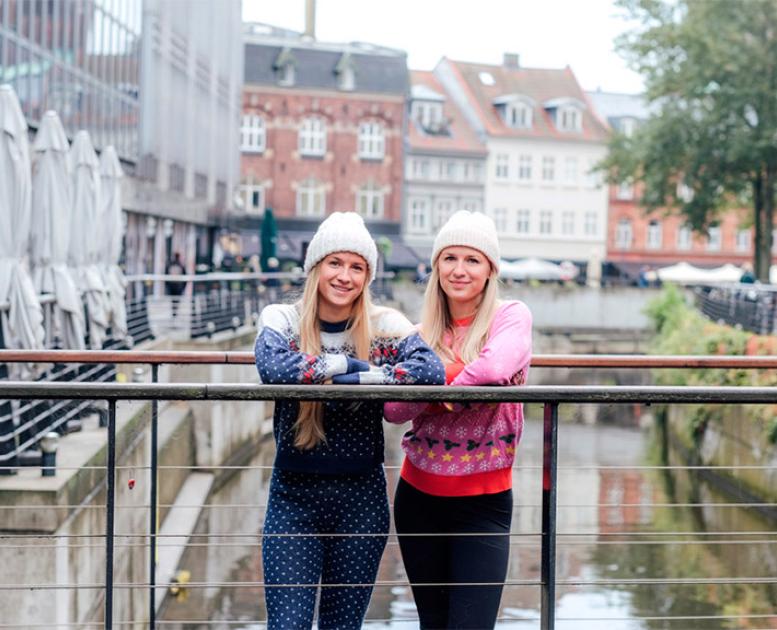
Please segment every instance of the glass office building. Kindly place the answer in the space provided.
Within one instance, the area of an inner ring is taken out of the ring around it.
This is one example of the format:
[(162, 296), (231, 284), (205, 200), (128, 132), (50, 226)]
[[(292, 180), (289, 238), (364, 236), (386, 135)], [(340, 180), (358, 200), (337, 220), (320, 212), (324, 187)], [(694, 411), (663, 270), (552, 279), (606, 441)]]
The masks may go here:
[(0, 82), (13, 85), (32, 130), (47, 110), (57, 111), (71, 139), (79, 129), (87, 129), (97, 150), (113, 144), (123, 162), (125, 173), (123, 204), (127, 216), (125, 270), (129, 273), (162, 272), (173, 251), (181, 251), (189, 269), (209, 259), (212, 235), (230, 211), (239, 179), (239, 126), (243, 68), (241, 0), (0, 0)]
[(97, 148), (112, 144), (123, 159), (134, 162), (138, 155), (139, 99), (142, 13), (142, 0), (0, 0), (0, 83), (12, 84), (18, 95), (24, 112), (33, 127), (46, 111), (52, 108), (58, 112), (69, 136), (81, 129), (88, 130)]

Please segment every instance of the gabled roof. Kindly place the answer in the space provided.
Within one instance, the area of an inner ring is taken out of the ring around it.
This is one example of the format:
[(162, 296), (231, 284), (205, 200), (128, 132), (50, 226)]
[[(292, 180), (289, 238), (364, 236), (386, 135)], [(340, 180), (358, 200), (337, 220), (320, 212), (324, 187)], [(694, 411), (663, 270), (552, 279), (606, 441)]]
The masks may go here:
[(408, 142), (411, 151), (422, 152), (427, 151), (437, 153), (468, 153), (476, 157), (486, 157), (486, 147), (466, 120), (463, 114), (431, 71), (418, 71), (412, 70), (410, 74), (412, 94), (415, 99), (415, 93), (432, 94), (444, 98), (443, 109), (443, 116), (450, 121), (450, 135), (434, 135), (426, 134), (411, 118), (408, 122)]
[[(606, 142), (608, 135), (607, 125), (598, 118), (595, 112), (588, 104), (587, 97), (570, 68), (556, 69), (519, 68), (455, 61), (444, 58), (440, 63), (449, 65), (455, 77), (478, 119), (489, 136), (504, 137), (575, 139), (598, 142)], [(512, 94), (520, 94), (532, 99), (537, 103), (533, 110), (533, 123), (531, 129), (517, 129), (509, 127), (500, 116), (494, 100)], [(557, 103), (559, 99), (573, 99), (583, 104), (582, 119), (583, 130), (579, 133), (558, 131), (550, 114), (542, 104)]]

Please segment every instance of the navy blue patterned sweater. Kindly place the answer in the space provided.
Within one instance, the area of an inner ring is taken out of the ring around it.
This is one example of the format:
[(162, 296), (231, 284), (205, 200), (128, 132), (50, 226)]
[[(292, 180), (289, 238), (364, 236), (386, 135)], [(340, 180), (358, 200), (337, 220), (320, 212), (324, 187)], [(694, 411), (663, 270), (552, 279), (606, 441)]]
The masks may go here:
[[(326, 441), (311, 449), (301, 450), (294, 446), (295, 433), (293, 427), (298, 415), (298, 401), (277, 400), (274, 414), (274, 434), (276, 445), (275, 467), (283, 470), (329, 474), (366, 473), (384, 460), (383, 402), (325, 401), (323, 420)], [(269, 384), (318, 384), (349, 371), (355, 351), (346, 322), (332, 323), (321, 322), (321, 355), (310, 355), (299, 351), (299, 312), (294, 305), (271, 305), (262, 310), (255, 346), (256, 365), (261, 382)], [(373, 335), (370, 351), (370, 371), (358, 373), (360, 384), (402, 384), (433, 385), (445, 383), (445, 369), (436, 354), (426, 345), (406, 318), (395, 310), (376, 307), (371, 315)]]

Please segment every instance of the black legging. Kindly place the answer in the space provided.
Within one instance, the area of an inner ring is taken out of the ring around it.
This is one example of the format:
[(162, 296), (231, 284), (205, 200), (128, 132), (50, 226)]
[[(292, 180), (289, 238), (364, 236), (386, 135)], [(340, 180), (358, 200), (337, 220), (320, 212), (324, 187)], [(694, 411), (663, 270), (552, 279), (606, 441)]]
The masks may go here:
[[(463, 497), (443, 497), (426, 494), (400, 479), (396, 492), (394, 505), (395, 521), (403, 561), (410, 581), (423, 630), (454, 628), (485, 629), (494, 627), (498, 613), (503, 583), (506, 576), (510, 545), (509, 534), (512, 512), (512, 490), (493, 494)], [(448, 584), (476, 582), (494, 584), (483, 586), (418, 586), (425, 583)], [(439, 533), (444, 534), (478, 533), (489, 534), (482, 536), (407, 536), (413, 534)]]

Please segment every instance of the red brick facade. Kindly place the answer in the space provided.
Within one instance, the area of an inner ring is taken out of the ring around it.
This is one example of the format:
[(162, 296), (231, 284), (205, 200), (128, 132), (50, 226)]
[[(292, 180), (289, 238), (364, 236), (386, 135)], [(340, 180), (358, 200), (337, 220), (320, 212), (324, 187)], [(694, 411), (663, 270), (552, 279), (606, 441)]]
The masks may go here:
[[(394, 95), (365, 94), (276, 88), (245, 85), (243, 95), (243, 113), (261, 115), (265, 121), (266, 147), (262, 153), (243, 153), (241, 160), (241, 181), (265, 184), (265, 205), (273, 208), (276, 218), (297, 218), (297, 187), (300, 182), (312, 178), (325, 184), (326, 192), (325, 212), (357, 210), (357, 193), (360, 187), (371, 184), (383, 189), (383, 221), (399, 223), (401, 219), (403, 164), (404, 100)], [(301, 156), (298, 149), (298, 131), (302, 121), (312, 115), (326, 120), (326, 154), (322, 157)], [(358, 151), (359, 125), (365, 122), (380, 122), (385, 132), (385, 154), (382, 160), (360, 158)]]
[[(751, 210), (745, 209), (735, 209), (721, 215), (719, 222), (721, 237), (719, 249), (709, 249), (707, 236), (692, 232), (689, 247), (681, 248), (678, 239), (680, 230), (685, 223), (684, 217), (676, 215), (665, 216), (660, 212), (648, 214), (638, 204), (638, 199), (618, 199), (617, 187), (613, 186), (610, 190), (608, 218), (607, 259), (615, 263), (621, 262), (660, 267), (684, 261), (694, 265), (709, 266), (718, 266), (728, 263), (740, 265), (753, 260), (753, 243), (752, 228), (746, 228)], [(627, 248), (617, 241), (620, 221), (631, 221), (631, 242)], [(651, 221), (656, 221), (660, 227), (661, 238), (659, 247), (650, 247), (648, 233)], [(750, 233), (750, 241), (747, 247), (738, 247), (737, 240), (738, 231), (747, 229)]]

